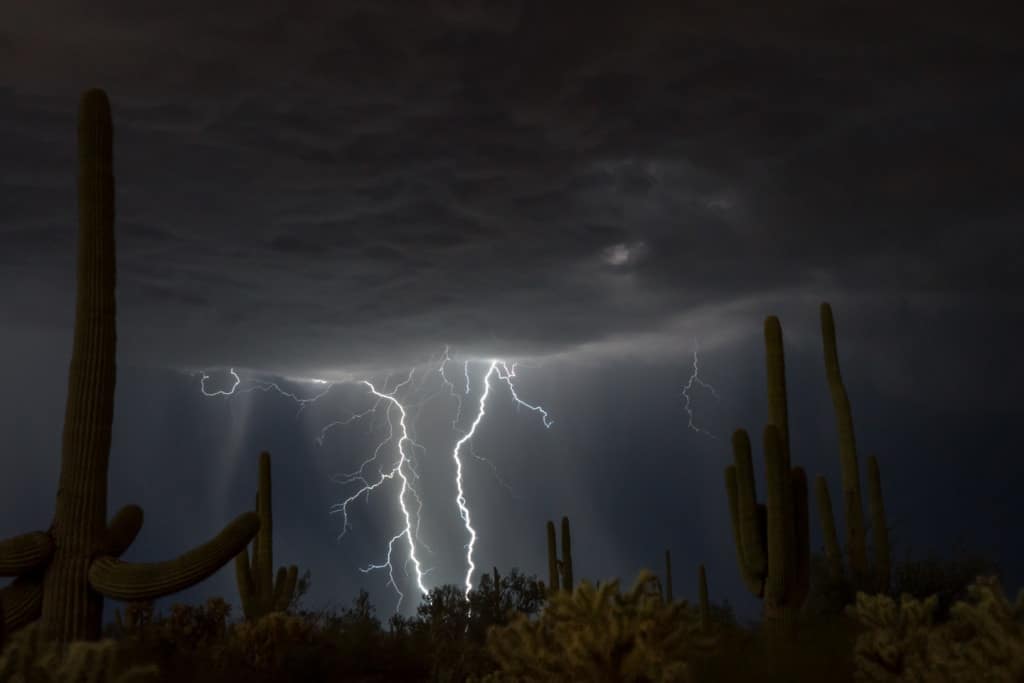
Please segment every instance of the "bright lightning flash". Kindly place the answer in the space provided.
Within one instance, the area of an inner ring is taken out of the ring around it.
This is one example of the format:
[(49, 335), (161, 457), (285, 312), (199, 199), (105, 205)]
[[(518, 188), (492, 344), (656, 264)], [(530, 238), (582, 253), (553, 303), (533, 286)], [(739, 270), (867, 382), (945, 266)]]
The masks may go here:
[(710, 392), (716, 399), (720, 400), (720, 397), (713, 386), (703, 381), (699, 376), (698, 354), (699, 350), (699, 346), (696, 339), (694, 339), (694, 344), (692, 373), (682, 391), (685, 400), (684, 407), (688, 417), (688, 428), (698, 433), (702, 433), (713, 439), (718, 439), (715, 435), (709, 431), (696, 425), (693, 420), (693, 410), (691, 406), (691, 396), (690, 392), (695, 383)]
[[(423, 579), (430, 570), (425, 570), (417, 554), (417, 545), (430, 549), (420, 538), (419, 530), (423, 501), (410, 478), (418, 478), (413, 454), (426, 451), (410, 434), (410, 411), (415, 406), (399, 399), (398, 392), (413, 385), (415, 367), (405, 380), (398, 384), (389, 392), (379, 390), (368, 380), (359, 381), (376, 399), (374, 405), (367, 410), (330, 423), (322, 428), (315, 441), (321, 447), (328, 431), (374, 414), (385, 403), (384, 414), (388, 429), (387, 435), (355, 472), (346, 475), (337, 482), (344, 484), (358, 483), (360, 488), (330, 510), (343, 516), (342, 537), (350, 527), (348, 506), (362, 495), (369, 499), (369, 494), (395, 478), (400, 482), (397, 500), (404, 522), (403, 528), (389, 540), (385, 562), (360, 569), (364, 572), (387, 569), (390, 584), (398, 594), (397, 613), (404, 596), (395, 579), (392, 557), (395, 543), (404, 538), (408, 547), (408, 564), (412, 562), (417, 587), (422, 594), (429, 593)], [(471, 393), (470, 360), (463, 361), (464, 392), (460, 395), (444, 370), (452, 360), (447, 346), (437, 369), (443, 383), (458, 406), (451, 424), (454, 431), (461, 433), (452, 450), (455, 471), (456, 505), (469, 538), (466, 548), (465, 596), (468, 600), (472, 585), (471, 581), (474, 571), (473, 552), (478, 535), (472, 524), (464, 483), (462, 453), (465, 446), (476, 459), (489, 463), (500, 484), (508, 488), (491, 462), (473, 453), (472, 440), (484, 419), (488, 400), (492, 393), (492, 377), (505, 383), (516, 406), (538, 413), (546, 429), (554, 424), (544, 407), (526, 402), (519, 397), (514, 383), (516, 364), (497, 359), (488, 361), (475, 417), (467, 429), (461, 430), (458, 426), (463, 416), (463, 397)], [(268, 392), (272, 390), (296, 402), (300, 413), (307, 405), (324, 397), (335, 383), (319, 379), (308, 380), (327, 387), (311, 398), (301, 398), (272, 382), (258, 380), (251, 386), (239, 389), (242, 380), (232, 367), (233, 386), (228, 390), (208, 391), (205, 385), (210, 376), (202, 372), (201, 391), (207, 397), (228, 396), (258, 390)], [(366, 468), (377, 461), (385, 447), (394, 441), (398, 459), (387, 471), (378, 463), (378, 477), (372, 481), (363, 474)], [(418, 504), (414, 513), (407, 504), (410, 494)], [(397, 435), (392, 411), (397, 411)]]

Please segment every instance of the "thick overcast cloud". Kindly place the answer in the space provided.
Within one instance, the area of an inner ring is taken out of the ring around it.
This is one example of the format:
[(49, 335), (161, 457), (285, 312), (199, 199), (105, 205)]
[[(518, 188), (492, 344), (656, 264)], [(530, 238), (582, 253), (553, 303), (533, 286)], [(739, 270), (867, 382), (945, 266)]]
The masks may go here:
[[(520, 508), (476, 461), (468, 476), (481, 530), (481, 562), (543, 570), (543, 520), (572, 515), (582, 576), (629, 575), (641, 565), (656, 566), (666, 544), (687, 555), (679, 567), (706, 561), (720, 596), (743, 596), (728, 535), (721, 480), (730, 429), (744, 425), (756, 436), (764, 418), (761, 321), (772, 312), (783, 318), (798, 461), (838, 482), (833, 421), (822, 375), (816, 304), (832, 301), (861, 444), (881, 454), (898, 548), (942, 547), (961, 535), (997, 552), (1014, 577), (1024, 577), (1024, 557), (995, 517), (1020, 518), (1019, 448), (1022, 310), (1024, 57), (1017, 25), (977, 2), (954, 10), (919, 2), (685, 2), (453, 1), (160, 2), (33, 0), (0, 6), (0, 354), (7, 389), (0, 407), (0, 435), (11, 441), (0, 465), (5, 516), (0, 536), (47, 524), (55, 478), (73, 310), (76, 110), (80, 91), (96, 85), (109, 91), (114, 112), (117, 195), (119, 377), (110, 505), (136, 500), (154, 511), (132, 557), (158, 559), (207, 537), (251, 500), (256, 452), (273, 450), (281, 556), (313, 568), (321, 598), (346, 596), (368, 579), (356, 569), (380, 558), (380, 536), (394, 530), (394, 500), (386, 494), (341, 550), (331, 544), (340, 524), (325, 513), (341, 492), (327, 477), (361, 462), (367, 438), (339, 433), (329, 451), (311, 444), (338, 407), (310, 406), (300, 422), (289, 400), (253, 391), (233, 401), (202, 398), (196, 377), (169, 371), (208, 369), (217, 388), (230, 386), (229, 366), (272, 376), (344, 378), (403, 371), (451, 347), (456, 358), (525, 358), (521, 391), (557, 416), (551, 431), (522, 417), (495, 423), (474, 442), (521, 495)], [(698, 420), (712, 420), (718, 441), (686, 430), (679, 391), (689, 372), (694, 337), (703, 351), (702, 372), (724, 398), (697, 392)], [(457, 553), (463, 538), (453, 510), (437, 508), (431, 540)], [(367, 407), (367, 395), (343, 384), (333, 394), (351, 413)], [(459, 581), (460, 564), (439, 550), (436, 581)], [(197, 590), (232, 595), (230, 571)], [(449, 471), (423, 472), (446, 499)], [(382, 580), (371, 584), (378, 605), (391, 600)], [(445, 440), (434, 432), (432, 452), (444, 454)]]
[(611, 4), (460, 2), (177, 3), (147, 7), (127, 2), (41, 2), (5, 7), (0, 68), (0, 226), (3, 242), (3, 315), (17, 327), (68, 325), (74, 214), (74, 120), (77, 92), (93, 84), (109, 90), (115, 111), (122, 358), (141, 364), (193, 368), (232, 365), (310, 376), (364, 366), (397, 366), (450, 345), (469, 354), (545, 355), (632, 333), (657, 331), (693, 309), (749, 302), (762, 316), (796, 290), (875, 303), (982, 295), (992, 307), (1020, 306), (1015, 254), (1021, 250), (1020, 143), (1007, 135), (1024, 110), (1021, 55), (1007, 23), (978, 11), (969, 16), (861, 3), (839, 7), (807, 2), (750, 10), (716, 2), (671, 9), (664, 3)]

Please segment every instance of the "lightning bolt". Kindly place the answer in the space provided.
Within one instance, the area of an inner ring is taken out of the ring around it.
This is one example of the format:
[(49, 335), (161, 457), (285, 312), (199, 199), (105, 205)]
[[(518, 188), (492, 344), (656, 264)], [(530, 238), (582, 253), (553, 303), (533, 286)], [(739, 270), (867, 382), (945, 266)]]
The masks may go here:
[[(344, 519), (343, 536), (348, 529), (348, 505), (362, 495), (369, 497), (370, 492), (397, 476), (401, 483), (398, 495), (398, 503), (405, 521), (403, 529), (389, 540), (385, 562), (381, 564), (372, 564), (360, 570), (364, 573), (380, 569), (387, 569), (389, 578), (388, 585), (392, 586), (399, 595), (396, 612), (400, 609), (404, 596), (395, 579), (392, 555), (395, 543), (404, 536), (407, 541), (410, 562), (414, 565), (416, 584), (423, 595), (429, 592), (424, 582), (425, 573), (416, 553), (412, 515), (406, 503), (407, 493), (411, 492), (418, 503), (417, 528), (423, 501), (411, 486), (405, 471), (407, 464), (415, 477), (405, 445), (420, 447), (409, 435), (406, 408), (394, 395), (413, 380), (414, 369), (405, 381), (396, 386), (390, 393), (382, 393), (370, 381), (361, 381), (379, 401), (389, 402), (385, 414), (389, 427), (388, 437), (379, 444), (372, 457), (364, 461), (355, 475), (348, 481), (361, 481), (364, 486), (340, 503), (334, 506), (331, 511), (342, 513)], [(392, 406), (400, 413), (398, 423), (400, 434), (397, 444), (398, 461), (389, 472), (380, 471), (380, 477), (374, 482), (368, 482), (361, 474), (366, 465), (374, 461), (384, 445), (393, 440), (394, 432), (391, 414)]]
[(719, 401), (720, 397), (713, 386), (703, 381), (699, 376), (699, 361), (698, 357), (699, 345), (696, 338), (694, 338), (694, 344), (692, 372), (687, 382), (682, 391), (685, 400), (684, 409), (688, 416), (688, 428), (698, 433), (702, 433), (713, 439), (717, 439), (717, 437), (709, 431), (694, 424), (690, 391), (695, 383), (707, 390)]
[[(400, 483), (396, 501), (405, 524), (388, 542), (384, 561), (359, 569), (364, 573), (379, 570), (387, 570), (388, 583), (398, 594), (397, 613), (405, 596), (395, 578), (393, 556), (396, 544), (404, 539), (409, 553), (404, 567), (413, 566), (415, 582), (422, 595), (429, 592), (424, 580), (431, 570), (425, 569), (418, 553), (419, 546), (433, 552), (420, 536), (423, 501), (413, 482), (419, 478), (415, 456), (426, 451), (415, 439), (411, 431), (412, 411), (429, 401), (435, 394), (415, 404), (398, 397), (401, 390), (407, 396), (414, 387), (415, 367), (405, 379), (389, 391), (379, 389), (367, 379), (356, 383), (366, 388), (375, 400), (370, 408), (324, 425), (314, 441), (322, 447), (329, 431), (377, 414), (382, 405), (387, 434), (355, 471), (342, 475), (334, 481), (343, 485), (358, 484), (359, 489), (331, 508), (331, 514), (342, 514), (343, 526), (339, 539), (350, 529), (349, 506), (361, 497), (368, 501), (371, 493), (394, 479)], [(474, 417), (467, 430), (458, 429), (463, 417), (465, 400), (472, 391), (470, 360), (462, 361), (463, 389), (460, 393), (446, 371), (448, 364), (454, 362), (447, 345), (436, 368), (442, 383), (456, 403), (456, 413), (451, 423), (453, 431), (459, 434), (451, 453), (455, 468), (456, 505), (469, 539), (466, 548), (465, 596), (468, 601), (472, 585), (471, 580), (476, 566), (473, 559), (474, 548), (479, 536), (472, 524), (464, 478), (463, 452), (467, 451), (476, 459), (488, 464), (500, 484), (512, 491), (500, 476), (493, 462), (476, 454), (472, 441), (487, 414), (487, 403), (493, 392), (492, 380), (504, 381), (517, 408), (524, 408), (540, 415), (544, 428), (550, 428), (554, 422), (543, 407), (526, 402), (519, 396), (514, 382), (517, 364), (497, 359), (488, 360)], [(228, 390), (209, 391), (205, 383), (211, 378), (204, 371), (200, 384), (204, 397), (228, 396), (255, 391), (275, 392), (294, 401), (299, 407), (299, 414), (308, 405), (324, 397), (336, 383), (318, 379), (308, 380), (326, 387), (313, 397), (303, 398), (271, 381), (253, 380), (251, 385), (242, 387), (242, 380), (232, 367), (229, 371), (234, 381)], [(388, 467), (382, 466), (379, 459), (390, 444), (394, 444), (398, 459)], [(376, 476), (366, 473), (376, 463)], [(416, 506), (410, 506), (410, 497)]]
[(210, 378), (208, 374), (203, 371), (201, 381), (201, 391), (206, 397), (224, 396), (226, 397), (256, 391), (270, 392), (272, 390), (285, 397), (293, 400), (299, 407), (297, 415), (301, 413), (307, 405), (318, 400), (327, 394), (334, 385), (322, 379), (310, 379), (310, 383), (326, 385), (326, 389), (311, 398), (302, 398), (281, 388), (277, 383), (259, 380), (253, 380), (253, 386), (238, 389), (242, 381), (233, 367), (228, 370), (235, 382), (230, 389), (211, 392), (206, 391), (206, 383)]

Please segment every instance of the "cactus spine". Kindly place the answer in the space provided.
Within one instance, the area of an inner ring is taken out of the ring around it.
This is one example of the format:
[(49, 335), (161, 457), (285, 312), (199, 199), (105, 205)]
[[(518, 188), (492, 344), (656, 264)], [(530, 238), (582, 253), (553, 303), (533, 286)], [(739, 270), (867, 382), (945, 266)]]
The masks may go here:
[(272, 489), (269, 452), (263, 451), (259, 457), (259, 481), (256, 502), (256, 509), (260, 522), (259, 532), (254, 540), (251, 562), (247, 548), (243, 546), (235, 558), (236, 579), (244, 613), (248, 620), (254, 621), (271, 612), (283, 612), (288, 608), (295, 594), (298, 570), (296, 565), (279, 568), (275, 580), (273, 576), (273, 536)]
[(732, 437), (734, 464), (725, 469), (725, 479), (737, 556), (744, 582), (753, 595), (763, 599), (764, 616), (768, 623), (792, 623), (807, 594), (809, 586), (809, 537), (806, 476), (802, 468), (791, 468), (788, 443), (788, 412), (781, 324), (774, 315), (765, 320), (764, 332), (766, 347), (769, 414), (770, 423), (764, 427), (763, 438), (767, 475), (767, 504), (757, 503), (749, 437), (741, 428)]
[(125, 563), (117, 559), (133, 541), (142, 523), (142, 509), (127, 505), (106, 525), (108, 460), (112, 433), (116, 336), (115, 293), (114, 190), (111, 111), (106, 93), (93, 89), (82, 94), (78, 122), (78, 190), (79, 224), (76, 311), (56, 508), (50, 529), (0, 541), (0, 574), (19, 578), (0, 592), (7, 632), (41, 617), (43, 628), (60, 642), (94, 640), (100, 637), (103, 597), (126, 600), (159, 598), (198, 583), (229, 561), (255, 534), (260, 521), (252, 512), (240, 516), (212, 541), (170, 562), (158, 564)]
[[(843, 382), (839, 364), (834, 321), (830, 305), (822, 302), (820, 311), (824, 358), (826, 374), (837, 422), (841, 468), (841, 480), (846, 527), (847, 551), (852, 580), (855, 586), (881, 592), (888, 591), (891, 570), (890, 549), (879, 467), (875, 455), (867, 458), (869, 507), (872, 523), (875, 567), (869, 568), (858, 460), (851, 407)], [(842, 560), (827, 482), (823, 475), (816, 479), (816, 492), (824, 537), (826, 557), (831, 571), (837, 577), (843, 575)]]
[(549, 594), (562, 589), (571, 593), (573, 589), (573, 572), (571, 546), (570, 526), (568, 517), (563, 517), (561, 523), (562, 536), (561, 541), (562, 559), (557, 558), (557, 542), (554, 524), (551, 520), (547, 522), (547, 536), (549, 575)]

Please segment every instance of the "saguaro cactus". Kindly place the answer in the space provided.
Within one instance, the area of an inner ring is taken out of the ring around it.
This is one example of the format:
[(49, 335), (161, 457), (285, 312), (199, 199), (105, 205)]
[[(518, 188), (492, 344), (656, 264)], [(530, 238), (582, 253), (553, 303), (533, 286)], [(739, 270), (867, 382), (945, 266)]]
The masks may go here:
[[(822, 302), (820, 309), (824, 359), (826, 374), (837, 422), (841, 468), (841, 480), (846, 527), (847, 553), (854, 587), (881, 592), (887, 592), (891, 572), (889, 539), (878, 463), (876, 456), (869, 456), (867, 461), (869, 502), (872, 524), (875, 566), (871, 569), (868, 562), (859, 469), (851, 407), (842, 379), (839, 364), (834, 321), (830, 305)], [(824, 536), (826, 557), (831, 571), (837, 577), (843, 574), (842, 560), (827, 482), (824, 476), (817, 476), (816, 493)]]
[(557, 542), (554, 524), (551, 520), (547, 522), (547, 536), (549, 571), (549, 592), (554, 592), (562, 589), (571, 593), (573, 589), (573, 570), (571, 548), (570, 526), (568, 517), (563, 517), (561, 523), (562, 537), (561, 541), (562, 559), (558, 559), (556, 550)]
[(757, 503), (749, 437), (743, 429), (737, 430), (732, 437), (734, 464), (726, 468), (725, 475), (735, 546), (743, 580), (752, 594), (763, 599), (764, 616), (767, 622), (792, 622), (805, 599), (809, 588), (809, 536), (806, 476), (802, 467), (790, 467), (785, 370), (781, 326), (776, 316), (769, 316), (765, 322), (769, 415), (770, 423), (765, 426), (763, 436), (767, 475), (767, 504)]
[(239, 516), (211, 541), (169, 562), (145, 564), (127, 563), (116, 559), (129, 547), (143, 524), (143, 510), (132, 504), (121, 509), (106, 525), (107, 481), (113, 415), (116, 333), (115, 301), (114, 180), (112, 170), (112, 124), (109, 100), (103, 91), (93, 89), (81, 95), (78, 124), (78, 195), (79, 213), (76, 312), (56, 509), (50, 528), (45, 532), (33, 532), (0, 542), (0, 575), (19, 577), (0, 593), (7, 632), (41, 617), (43, 630), (61, 642), (100, 638), (103, 597), (126, 601), (155, 599), (199, 583), (229, 561), (255, 535), (260, 522), (253, 512)]
[(666, 601), (671, 604), (674, 600), (672, 577), (672, 571), (670, 550), (666, 548), (665, 553), (666, 579)]
[(699, 595), (699, 609), (702, 633), (708, 634), (711, 630), (711, 623), (709, 599), (705, 566), (700, 563), (698, 571)]
[(285, 611), (294, 597), (298, 572), (297, 566), (279, 567), (275, 581), (273, 575), (273, 542), (272, 491), (269, 452), (263, 451), (259, 458), (259, 480), (256, 507), (260, 522), (259, 532), (253, 542), (251, 562), (246, 546), (235, 557), (236, 579), (244, 613), (248, 620), (256, 620), (269, 613)]

